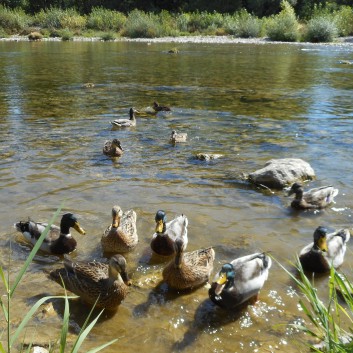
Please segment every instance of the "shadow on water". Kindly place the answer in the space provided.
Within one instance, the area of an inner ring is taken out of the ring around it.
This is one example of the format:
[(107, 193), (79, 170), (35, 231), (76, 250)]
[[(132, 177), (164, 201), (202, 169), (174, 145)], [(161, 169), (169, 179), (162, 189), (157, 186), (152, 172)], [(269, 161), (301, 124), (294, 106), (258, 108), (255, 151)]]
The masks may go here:
[(246, 305), (239, 308), (238, 310), (229, 312), (223, 309), (218, 307), (210, 300), (206, 299), (200, 304), (196, 310), (194, 315), (194, 319), (187, 331), (186, 331), (182, 340), (174, 343), (171, 351), (181, 352), (194, 343), (202, 333), (210, 329), (218, 328), (238, 320), (241, 316)]

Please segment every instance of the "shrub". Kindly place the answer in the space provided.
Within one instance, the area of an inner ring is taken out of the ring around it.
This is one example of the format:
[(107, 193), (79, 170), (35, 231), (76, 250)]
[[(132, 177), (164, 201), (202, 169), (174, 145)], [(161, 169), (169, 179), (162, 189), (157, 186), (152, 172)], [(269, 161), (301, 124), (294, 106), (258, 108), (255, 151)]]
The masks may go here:
[(327, 16), (320, 16), (312, 19), (308, 21), (305, 35), (305, 39), (310, 42), (332, 42), (337, 35), (337, 27), (332, 19)]
[(239, 37), (245, 38), (258, 37), (260, 33), (261, 29), (261, 21), (257, 17), (250, 14), (245, 10), (241, 10), (237, 15), (237, 26), (235, 35)]
[(334, 21), (337, 27), (338, 33), (338, 35), (343, 36), (348, 36), (353, 34), (353, 11), (352, 7), (346, 6), (342, 6), (339, 10), (334, 13)]
[(24, 30), (29, 24), (30, 22), (30, 17), (26, 15), (24, 11), (21, 9), (10, 9), (1, 5), (0, 6), (0, 26), (10, 33), (12, 33)]
[(61, 40), (64, 41), (68, 41), (73, 40), (74, 35), (73, 32), (66, 28), (66, 29), (59, 30), (58, 33), (59, 37), (61, 37)]
[(127, 20), (123, 29), (122, 34), (128, 37), (133, 38), (148, 38), (159, 37), (163, 35), (162, 29), (158, 21), (158, 16), (151, 14), (146, 13), (142, 11), (135, 9), (129, 13)]
[(199, 12), (191, 13), (188, 25), (188, 31), (192, 33), (195, 32), (208, 32), (213, 31), (213, 32), (218, 28), (224, 27), (223, 26), (223, 18), (222, 14), (214, 12), (215, 13), (210, 13), (205, 11), (203, 12)]
[(87, 27), (93, 29), (104, 31), (114, 31), (118, 32), (122, 29), (126, 21), (126, 17), (123, 13), (98, 7), (94, 7), (92, 11), (88, 17), (87, 22)]
[(114, 41), (116, 37), (115, 38), (115, 33), (111, 32), (104, 32), (106, 33), (102, 33), (100, 37), (102, 39), (100, 40), (107, 41)]
[(272, 40), (277, 41), (283, 41), (287, 42), (296, 41), (299, 39), (299, 24), (294, 11), (293, 7), (285, 0), (281, 4), (282, 9), (280, 13), (274, 16), (270, 17), (267, 21), (266, 29), (268, 37)]

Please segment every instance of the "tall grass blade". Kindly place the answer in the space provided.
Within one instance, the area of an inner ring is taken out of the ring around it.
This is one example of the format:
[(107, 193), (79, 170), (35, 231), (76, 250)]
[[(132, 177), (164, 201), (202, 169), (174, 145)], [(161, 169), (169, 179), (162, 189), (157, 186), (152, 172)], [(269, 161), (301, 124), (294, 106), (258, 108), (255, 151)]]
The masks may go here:
[[(14, 346), (13, 345), (16, 341), (18, 337), (28, 322), (39, 307), (46, 301), (50, 299), (61, 299), (66, 297), (60, 296), (48, 296), (42, 298), (36, 302), (22, 320), (20, 324), (13, 335), (12, 336), (10, 340), (10, 347)], [(75, 296), (71, 297), (68, 298), (78, 298)]]
[(1, 342), (0, 343), (0, 353), (6, 353), (6, 352)]
[(17, 286), (21, 280), (29, 265), (36, 254), (45, 238), (49, 231), (51, 226), (54, 222), (55, 220), (58, 216), (63, 206), (64, 201), (62, 203), (56, 211), (45, 229), (34, 246), (27, 259), (25, 263), (22, 267), (14, 282), (10, 291), (10, 298), (12, 297)]
[(108, 346), (116, 342), (119, 338), (115, 339), (114, 339), (100, 346), (90, 350), (85, 353), (95, 353), (102, 350)]
[[(64, 353), (65, 352), (67, 337), (67, 335), (69, 327), (69, 314), (70, 316), (69, 309), (69, 304), (66, 289), (64, 285), (65, 293), (65, 306), (64, 310), (63, 323), (61, 332), (60, 343), (60, 353)], [(63, 284), (65, 283), (62, 280)]]

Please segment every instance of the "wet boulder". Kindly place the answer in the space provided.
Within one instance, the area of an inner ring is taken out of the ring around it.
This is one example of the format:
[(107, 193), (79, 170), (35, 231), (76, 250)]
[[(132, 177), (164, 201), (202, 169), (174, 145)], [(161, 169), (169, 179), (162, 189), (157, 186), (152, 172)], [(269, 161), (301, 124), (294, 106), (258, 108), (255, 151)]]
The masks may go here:
[(301, 159), (289, 158), (283, 159), (274, 159), (270, 160), (266, 163), (264, 167), (248, 175), (248, 180), (258, 185), (263, 185), (267, 187), (272, 188), (281, 189), (288, 185), (298, 182), (306, 180), (311, 180), (315, 178), (315, 173), (310, 164)]

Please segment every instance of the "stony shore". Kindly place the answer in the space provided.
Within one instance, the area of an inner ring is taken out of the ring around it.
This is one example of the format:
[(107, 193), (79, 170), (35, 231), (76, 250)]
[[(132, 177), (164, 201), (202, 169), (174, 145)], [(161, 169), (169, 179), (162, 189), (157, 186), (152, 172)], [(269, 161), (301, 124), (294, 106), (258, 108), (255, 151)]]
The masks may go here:
[[(120, 37), (114, 40), (117, 42), (121, 41), (130, 42), (162, 43), (174, 43), (178, 44), (183, 43), (198, 43), (221, 44), (236, 44), (240, 43), (249, 44), (266, 44), (270, 43), (277, 44), (283, 44), (283, 42), (271, 41), (267, 38), (236, 38), (232, 36), (183, 36), (181, 37), (172, 37), (150, 38), (130, 38)], [(353, 37), (340, 37), (335, 42), (327, 43), (314, 43), (292, 42), (288, 42), (285, 44), (304, 45), (302, 44), (321, 45), (353, 45)], [(0, 41), (29, 41), (28, 36), (23, 36), (14, 35), (6, 38), (0, 38)], [(88, 38), (84, 37), (74, 37), (72, 41), (101, 41), (101, 38), (97, 37), (92, 37)], [(61, 38), (43, 38), (42, 41), (61, 41)]]

